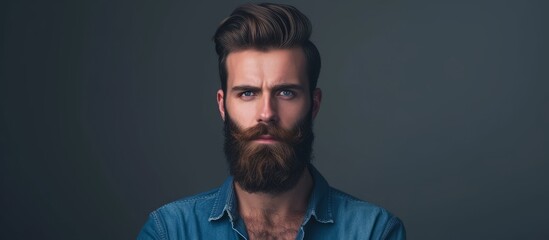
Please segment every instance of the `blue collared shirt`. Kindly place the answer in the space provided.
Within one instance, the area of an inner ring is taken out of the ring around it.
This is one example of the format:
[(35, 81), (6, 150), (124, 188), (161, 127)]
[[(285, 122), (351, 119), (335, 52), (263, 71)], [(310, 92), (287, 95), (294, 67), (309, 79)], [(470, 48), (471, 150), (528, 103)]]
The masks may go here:
[[(311, 164), (309, 168), (314, 181), (314, 187), (310, 197), (307, 211), (298, 233), (295, 239), (405, 239), (405, 230), (401, 221), (386, 210), (380, 207), (353, 197), (329, 186), (325, 179)], [(137, 239), (249, 239), (243, 220), (239, 217), (232, 176), (228, 178), (220, 188), (176, 201), (168, 204), (151, 213)]]

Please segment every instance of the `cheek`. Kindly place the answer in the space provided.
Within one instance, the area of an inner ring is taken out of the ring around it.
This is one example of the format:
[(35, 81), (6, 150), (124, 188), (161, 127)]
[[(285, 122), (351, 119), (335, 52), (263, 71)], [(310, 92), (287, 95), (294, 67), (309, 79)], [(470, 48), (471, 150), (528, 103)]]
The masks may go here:
[(304, 118), (307, 114), (309, 109), (309, 105), (308, 101), (302, 101), (304, 102), (296, 103), (283, 103), (280, 105), (279, 118), (280, 116), (281, 125), (286, 128), (290, 128), (295, 126), (296, 123)]
[(237, 107), (231, 101), (227, 101), (226, 110), (233, 121), (241, 128), (247, 128), (253, 126), (256, 122), (256, 108), (254, 104), (248, 103), (239, 103)]

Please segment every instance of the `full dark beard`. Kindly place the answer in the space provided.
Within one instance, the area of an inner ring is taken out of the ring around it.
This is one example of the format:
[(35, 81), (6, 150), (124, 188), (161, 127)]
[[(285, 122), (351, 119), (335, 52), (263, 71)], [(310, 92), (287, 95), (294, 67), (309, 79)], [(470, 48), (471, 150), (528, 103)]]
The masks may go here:
[[(310, 111), (309, 114), (293, 128), (289, 130), (283, 129), (275, 125), (269, 125), (260, 123), (253, 127), (248, 129), (242, 130), (233, 122), (227, 113), (224, 128), (225, 140), (224, 149), (227, 160), (229, 164), (230, 172), (236, 182), (246, 191), (252, 193), (256, 192), (271, 193), (277, 193), (284, 192), (295, 186), (306, 166), (310, 163), (312, 155), (312, 146), (314, 139), (314, 135), (312, 131), (312, 119)], [(270, 144), (263, 144), (251, 142), (260, 136), (266, 134), (271, 135), (278, 142)]]

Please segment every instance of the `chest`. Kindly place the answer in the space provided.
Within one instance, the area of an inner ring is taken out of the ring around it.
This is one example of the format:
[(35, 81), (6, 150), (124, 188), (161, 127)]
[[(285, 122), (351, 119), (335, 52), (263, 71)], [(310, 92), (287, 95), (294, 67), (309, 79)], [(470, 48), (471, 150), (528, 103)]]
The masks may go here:
[(294, 220), (294, 219), (283, 221), (274, 221), (267, 219), (246, 219), (245, 222), (247, 232), (250, 240), (291, 240), (295, 240), (301, 226), (301, 219)]

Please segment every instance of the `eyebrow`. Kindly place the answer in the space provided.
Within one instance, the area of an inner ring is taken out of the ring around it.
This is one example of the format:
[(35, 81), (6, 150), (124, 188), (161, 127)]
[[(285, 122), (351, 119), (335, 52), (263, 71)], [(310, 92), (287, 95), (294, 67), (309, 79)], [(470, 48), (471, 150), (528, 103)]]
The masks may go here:
[(257, 91), (261, 89), (258, 87), (253, 86), (249, 85), (237, 85), (239, 86), (234, 86), (230, 89), (233, 91), (251, 91), (249, 90)]
[(279, 85), (275, 85), (273, 88), (273, 90), (277, 91), (279, 90), (286, 89), (290, 89), (294, 90), (303, 91), (304, 89), (305, 88), (301, 85), (297, 84), (281, 84)]
[[(272, 87), (272, 90), (277, 91), (277, 90), (286, 89), (291, 89), (303, 91), (304, 89), (305, 88), (301, 85), (297, 84), (280, 84)], [(262, 89), (259, 87), (248, 85), (239, 85), (231, 88), (232, 91), (258, 91)]]

